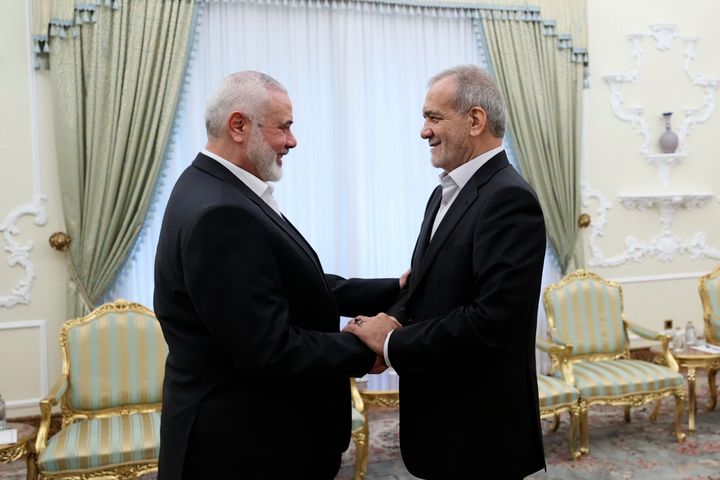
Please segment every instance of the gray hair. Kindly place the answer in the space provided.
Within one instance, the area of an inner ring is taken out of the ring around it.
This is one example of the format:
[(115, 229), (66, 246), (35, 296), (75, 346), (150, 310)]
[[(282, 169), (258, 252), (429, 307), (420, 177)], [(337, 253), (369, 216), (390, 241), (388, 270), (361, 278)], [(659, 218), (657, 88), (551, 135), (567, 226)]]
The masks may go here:
[(259, 120), (265, 116), (270, 100), (269, 90), (273, 89), (286, 93), (288, 91), (278, 81), (266, 74), (254, 71), (243, 71), (230, 74), (221, 81), (211, 95), (207, 102), (205, 112), (205, 120), (206, 130), (209, 137), (220, 138), (226, 127), (226, 123), (232, 112), (240, 111), (249, 117), (251, 121)]
[(453, 77), (456, 83), (455, 100), (457, 112), (467, 113), (474, 107), (480, 107), (486, 112), (490, 133), (497, 138), (502, 138), (505, 132), (506, 112), (504, 99), (496, 83), (488, 72), (474, 65), (460, 65), (445, 70), (432, 77), (428, 84), (430, 88), (440, 80), (447, 77)]

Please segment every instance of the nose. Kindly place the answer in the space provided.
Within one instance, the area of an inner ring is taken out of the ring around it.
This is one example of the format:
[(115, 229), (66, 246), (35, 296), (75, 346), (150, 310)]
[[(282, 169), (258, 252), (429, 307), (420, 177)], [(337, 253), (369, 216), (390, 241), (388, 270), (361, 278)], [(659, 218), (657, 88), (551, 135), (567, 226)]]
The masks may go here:
[(429, 139), (430, 138), (434, 135), (432, 129), (427, 125), (423, 125), (422, 129), (421, 130), (421, 138), (425, 139)]
[(297, 140), (293, 134), (292, 132), (288, 132), (288, 134), (286, 137), (286, 141), (285, 146), (289, 149), (293, 148), (297, 146)]

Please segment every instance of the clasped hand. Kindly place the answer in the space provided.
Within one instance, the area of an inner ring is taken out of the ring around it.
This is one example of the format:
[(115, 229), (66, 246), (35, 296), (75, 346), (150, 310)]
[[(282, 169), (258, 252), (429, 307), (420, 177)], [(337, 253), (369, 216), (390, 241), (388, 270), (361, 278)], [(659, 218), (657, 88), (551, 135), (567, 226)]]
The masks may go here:
[(372, 350), (377, 354), (376, 363), (370, 373), (380, 373), (386, 369), (383, 352), (384, 343), (388, 333), (393, 330), (401, 327), (401, 325), (395, 318), (384, 313), (380, 313), (374, 317), (358, 316), (346, 325), (343, 331), (355, 335)]

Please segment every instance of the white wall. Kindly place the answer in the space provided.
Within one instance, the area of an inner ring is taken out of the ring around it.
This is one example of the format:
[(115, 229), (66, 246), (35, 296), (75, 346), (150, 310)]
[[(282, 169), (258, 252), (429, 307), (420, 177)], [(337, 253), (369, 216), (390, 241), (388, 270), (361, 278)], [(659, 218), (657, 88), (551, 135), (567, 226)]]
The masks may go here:
[[(0, 104), (3, 114), (0, 118), (0, 229), (4, 228), (0, 238), (0, 393), (8, 404), (8, 417), (38, 414), (37, 401), (46, 393), (48, 382), (53, 383), (60, 371), (60, 358), (58, 337), (59, 328), (64, 319), (66, 274), (62, 257), (48, 246), (50, 233), (64, 229), (58, 188), (48, 76), (47, 72), (36, 73), (31, 67), (28, 0), (10, 0), (2, 3), (4, 20), (0, 34)], [(26, 290), (21, 283), (27, 279), (27, 270), (20, 265), (10, 266), (7, 262), (11, 255), (20, 253), (11, 243), (22, 247), (32, 242), (27, 265), (35, 274)], [(22, 296), (12, 295), (13, 291), (29, 293), (28, 304)], [(45, 195), (45, 204), (36, 201), (39, 195)], [(5, 236), (11, 239), (10, 245), (4, 240)], [(45, 215), (34, 215), (33, 210)], [(16, 234), (9, 233), (15, 228)]]
[[(692, 0), (681, 2), (670, 0), (589, 0), (588, 9), (591, 70), (590, 88), (587, 92), (586, 161), (584, 173), (588, 186), (612, 204), (606, 212), (606, 224), (601, 229), (600, 201), (594, 197), (583, 210), (592, 216), (593, 224), (585, 233), (586, 246), (593, 244), (600, 249), (600, 254), (587, 253), (587, 268), (605, 277), (619, 280), (623, 286), (626, 311), (629, 320), (654, 329), (662, 329), (662, 319), (670, 318), (683, 327), (689, 319), (699, 328), (702, 324), (701, 304), (697, 290), (697, 277), (720, 264), (720, 206), (717, 196), (720, 192), (720, 113), (714, 107), (713, 98), (720, 95), (717, 89), (711, 87), (709, 95), (703, 88), (692, 84), (685, 70), (687, 49), (690, 43), (679, 37), (697, 37), (689, 69), (692, 75), (702, 74), (705, 79), (720, 79), (720, 32), (715, 24), (720, 15), (720, 3), (713, 0)], [(637, 119), (648, 126), (648, 154), (661, 154), (657, 141), (665, 128), (661, 113), (672, 110), (672, 130), (680, 134), (686, 108), (709, 114), (705, 122), (698, 122), (685, 139), (688, 155), (671, 169), (667, 186), (661, 184), (658, 168), (647, 162), (642, 150), (644, 137), (628, 122), (618, 117), (633, 107), (643, 107)], [(662, 232), (660, 208), (654, 207), (641, 211), (628, 209), (619, 202), (622, 195), (671, 195), (712, 194), (703, 205), (690, 209), (678, 208), (663, 241), (657, 241), (658, 253), (649, 251), (640, 262), (622, 258), (629, 236), (650, 245)], [(623, 103), (616, 115), (611, 105), (612, 89), (604, 77), (632, 72), (639, 66), (633, 82), (618, 87)], [(695, 260), (675, 242), (691, 241), (699, 234), (703, 234), (707, 246)], [(633, 57), (634, 47), (627, 35), (652, 33), (652, 25), (676, 25), (674, 36), (669, 27), (660, 28), (657, 35), (639, 38), (639, 59)], [(593, 228), (605, 235), (591, 238)], [(606, 263), (614, 258), (620, 262), (616, 267)]]

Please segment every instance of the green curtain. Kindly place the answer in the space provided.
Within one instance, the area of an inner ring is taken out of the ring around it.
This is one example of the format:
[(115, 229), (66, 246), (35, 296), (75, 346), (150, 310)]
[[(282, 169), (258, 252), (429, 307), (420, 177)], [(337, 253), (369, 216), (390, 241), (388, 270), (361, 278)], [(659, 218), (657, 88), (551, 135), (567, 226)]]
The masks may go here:
[(549, 239), (564, 273), (584, 264), (582, 240), (577, 221), (580, 210), (580, 188), (582, 101), (584, 67), (587, 57), (584, 51), (573, 50), (568, 37), (556, 35), (553, 24), (538, 19), (531, 20), (521, 12), (497, 10), (483, 10), (480, 15), (486, 46), (496, 78), (506, 98), (512, 143), (517, 155), (523, 174), (536, 191), (544, 212)]
[(68, 291), (67, 314), (69, 318), (82, 315), (98, 301), (108, 288), (128, 255), (145, 219), (171, 130), (186, 68), (195, 0), (116, 0), (109, 5), (75, 4), (72, 20), (53, 18), (50, 23), (50, 70), (55, 120), (55, 131), (61, 192), (67, 232), (72, 239), (69, 251), (69, 266), (72, 279)]

